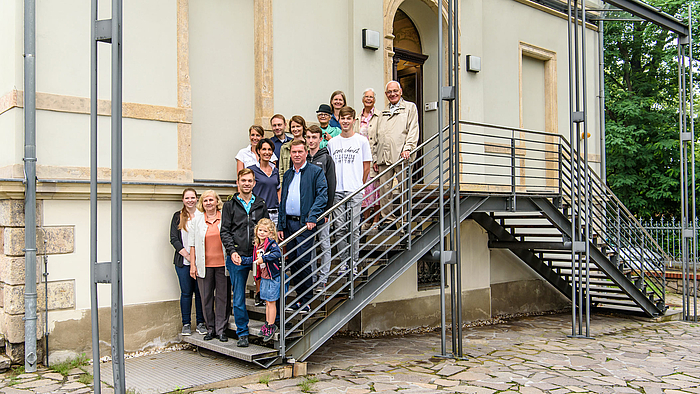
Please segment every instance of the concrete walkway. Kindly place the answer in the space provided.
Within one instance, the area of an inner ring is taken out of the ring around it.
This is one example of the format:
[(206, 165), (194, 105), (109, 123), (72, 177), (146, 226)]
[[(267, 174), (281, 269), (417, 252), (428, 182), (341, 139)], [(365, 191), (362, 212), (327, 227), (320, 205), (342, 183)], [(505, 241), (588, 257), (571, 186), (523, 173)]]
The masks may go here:
[[(676, 321), (658, 323), (649, 321), (598, 315), (592, 317), (591, 327), (593, 339), (569, 338), (571, 331), (570, 314), (521, 318), (495, 325), (464, 329), (464, 345), (465, 361), (446, 360), (434, 357), (440, 350), (440, 332), (369, 339), (335, 337), (308, 359), (308, 377), (275, 380), (275, 370), (264, 370), (245, 377), (220, 382), (188, 390), (198, 393), (300, 393), (304, 390), (321, 393), (368, 393), (372, 392), (425, 393), (487, 393), (508, 392), (533, 393), (548, 392), (555, 393), (584, 392), (607, 393), (700, 393), (700, 325)], [(58, 382), (45, 373), (35, 375), (10, 378), (5, 374), (0, 384), (0, 392), (8, 394), (25, 394), (31, 392), (89, 392), (89, 386), (78, 387), (72, 374)]]

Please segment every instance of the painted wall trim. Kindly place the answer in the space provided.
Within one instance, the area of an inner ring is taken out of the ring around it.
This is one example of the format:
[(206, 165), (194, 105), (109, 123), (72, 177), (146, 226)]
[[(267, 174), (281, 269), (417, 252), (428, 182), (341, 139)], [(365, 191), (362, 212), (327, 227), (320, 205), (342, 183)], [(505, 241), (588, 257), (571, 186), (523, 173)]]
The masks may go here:
[[(127, 118), (185, 124), (192, 124), (192, 108), (179, 108), (137, 103), (123, 103), (123, 117)], [(36, 97), (36, 110), (41, 110), (90, 115), (90, 98), (37, 92)], [(15, 108), (24, 108), (23, 100), (24, 92), (20, 90), (13, 90), (0, 97), (0, 114)], [(98, 100), (98, 116), (111, 116), (111, 100)]]

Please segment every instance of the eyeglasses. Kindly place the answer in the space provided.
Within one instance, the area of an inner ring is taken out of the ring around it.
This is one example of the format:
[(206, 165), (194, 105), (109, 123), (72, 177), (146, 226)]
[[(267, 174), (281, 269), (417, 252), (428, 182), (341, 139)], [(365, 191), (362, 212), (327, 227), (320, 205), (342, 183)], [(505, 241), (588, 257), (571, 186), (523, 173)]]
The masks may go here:
[(329, 117), (332, 115), (325, 113), (317, 113), (317, 117)]

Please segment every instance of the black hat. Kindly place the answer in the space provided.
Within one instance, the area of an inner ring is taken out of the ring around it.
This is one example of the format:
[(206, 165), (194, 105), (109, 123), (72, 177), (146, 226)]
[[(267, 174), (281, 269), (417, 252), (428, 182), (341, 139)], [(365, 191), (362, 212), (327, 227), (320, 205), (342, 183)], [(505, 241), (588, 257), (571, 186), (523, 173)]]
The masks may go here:
[(316, 112), (317, 114), (320, 113), (324, 113), (332, 115), (333, 113), (331, 107), (327, 104), (321, 104)]

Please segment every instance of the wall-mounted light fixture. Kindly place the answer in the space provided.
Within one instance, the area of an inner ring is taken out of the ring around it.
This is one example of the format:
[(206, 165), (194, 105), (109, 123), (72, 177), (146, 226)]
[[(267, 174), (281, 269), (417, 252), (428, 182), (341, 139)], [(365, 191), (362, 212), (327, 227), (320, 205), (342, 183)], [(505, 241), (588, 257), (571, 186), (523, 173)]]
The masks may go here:
[(376, 50), (380, 48), (380, 36), (379, 32), (367, 29), (362, 29), (362, 47), (368, 49)]
[(466, 58), (467, 71), (477, 73), (481, 71), (481, 58), (477, 56), (469, 55), (467, 55)]

